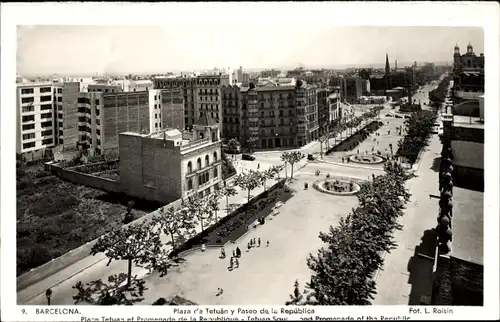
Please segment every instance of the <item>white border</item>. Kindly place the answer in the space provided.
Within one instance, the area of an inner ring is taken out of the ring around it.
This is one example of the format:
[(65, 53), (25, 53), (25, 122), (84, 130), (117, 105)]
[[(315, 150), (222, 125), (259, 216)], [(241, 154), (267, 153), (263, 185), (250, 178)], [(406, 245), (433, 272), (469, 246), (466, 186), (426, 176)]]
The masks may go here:
[[(298, 27), (302, 24), (341, 26), (402, 26), (472, 26), (484, 28), (486, 65), (486, 106), (485, 167), (488, 171), (485, 180), (484, 254), (484, 309), (461, 309), (452, 316), (431, 315), (433, 319), (450, 318), (498, 319), (499, 253), (498, 160), (499, 80), (499, 5), (494, 2), (462, 2), (446, 3), (442, 2), (400, 3), (359, 3), (221, 3), (171, 4), (61, 3), (44, 3), (2, 4), (1, 17), (1, 155), (1, 236), (3, 240), (1, 251), (1, 311), (3, 320), (18, 321), (20, 308), (16, 308), (15, 265), (15, 232), (16, 217), (15, 212), (15, 121), (16, 25), (57, 24), (101, 25), (162, 24), (279, 24), (292, 24)], [(391, 312), (396, 307), (369, 307), (370, 311), (377, 315)], [(348, 311), (352, 315), (361, 308), (346, 308), (335, 308), (335, 315)], [(153, 307), (138, 308), (129, 308), (134, 311), (155, 312)], [(126, 308), (120, 308), (121, 312), (133, 312)], [(46, 319), (54, 321), (56, 316), (47, 316)], [(413, 316), (422, 319), (426, 316)], [(42, 322), (42, 316), (36, 318)], [(343, 50), (341, 43), (338, 50)], [(422, 44), (429, 47), (433, 44)], [(158, 316), (166, 315), (159, 312)]]

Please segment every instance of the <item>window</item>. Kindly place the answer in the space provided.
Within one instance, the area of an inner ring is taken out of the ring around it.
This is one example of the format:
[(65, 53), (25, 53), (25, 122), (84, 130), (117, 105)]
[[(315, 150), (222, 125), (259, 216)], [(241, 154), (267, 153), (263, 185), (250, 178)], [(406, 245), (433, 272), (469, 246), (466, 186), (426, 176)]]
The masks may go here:
[(42, 116), (41, 117), (42, 119), (47, 118), (52, 118), (52, 113), (44, 113), (40, 115)]
[(218, 176), (218, 171), (217, 167), (215, 167), (213, 172), (214, 174), (214, 178), (217, 178)]
[(62, 97), (57, 97), (57, 102), (62, 102)]
[(35, 137), (35, 133), (30, 133), (28, 134), (23, 134), (22, 139), (23, 137), (23, 141), (24, 140), (34, 139)]
[(51, 127), (52, 125), (52, 121), (45, 121), (47, 122), (42, 122), (41, 125), (41, 127), (45, 128), (46, 127)]
[(22, 122), (29, 122), (34, 121), (34, 117), (35, 119), (34, 115), (31, 115), (27, 116), (22, 116)]
[(21, 94), (32, 94), (34, 93), (34, 89), (32, 88), (23, 88), (25, 89), (21, 89)]
[(46, 131), (42, 131), (41, 134), (43, 136), (50, 136), (54, 133), (53, 132), (52, 130), (44, 130)]
[[(59, 138), (59, 144), (64, 144), (64, 142), (63, 138)], [(98, 149), (95, 150), (96, 152), (94, 153), (99, 154), (101, 154), (97, 152), (97, 151)]]
[(189, 179), (188, 182), (188, 191), (193, 189), (193, 184), (191, 179)]
[(58, 126), (61, 128), (63, 128), (63, 123), (62, 122), (58, 122)]
[(62, 93), (62, 89), (60, 88), (58, 88), (57, 91), (57, 93)]
[[(105, 92), (108, 93), (108, 89), (106, 87)], [(135, 90), (134, 89), (134, 91), (135, 91)]]
[(40, 89), (40, 93), (50, 93), (52, 91), (51, 88), (52, 87), (41, 87)]
[(47, 102), (52, 100), (52, 96), (48, 95), (44, 95), (46, 96), (40, 96), (40, 101), (43, 102)]
[(90, 104), (90, 100), (88, 98), (82, 97), (78, 97), (77, 102), (77, 103), (86, 104)]
[(48, 145), (53, 144), (53, 139), (51, 138), (47, 139), (45, 139), (42, 141), (42, 145)]
[(214, 162), (217, 162), (217, 158), (218, 156), (216, 150), (213, 154)]
[(61, 130), (59, 130), (59, 136), (63, 136), (63, 131)]
[(201, 158), (198, 158), (197, 161), (197, 166), (199, 170), (200, 168), (201, 170), (202, 166)]
[(40, 110), (48, 110), (52, 109), (52, 104), (41, 104), (40, 106)]
[(26, 149), (35, 147), (35, 142), (31, 142), (29, 143), (24, 143), (23, 145), (23, 149)]
[(34, 97), (22, 97), (21, 100), (22, 103), (33, 103), (34, 101)]
[(209, 157), (210, 156), (206, 155), (205, 160), (205, 166), (209, 166)]
[(23, 131), (27, 130), (31, 130), (35, 128), (35, 125), (33, 124), (28, 124), (26, 125), (22, 125), (22, 129)]
[(192, 173), (192, 163), (190, 160), (187, 165), (187, 173), (190, 174)]
[(158, 123), (155, 123), (155, 128), (159, 127), (158, 126)]
[(22, 111), (23, 113), (30, 112), (34, 112), (34, 106), (24, 106), (26, 107), (22, 107)]

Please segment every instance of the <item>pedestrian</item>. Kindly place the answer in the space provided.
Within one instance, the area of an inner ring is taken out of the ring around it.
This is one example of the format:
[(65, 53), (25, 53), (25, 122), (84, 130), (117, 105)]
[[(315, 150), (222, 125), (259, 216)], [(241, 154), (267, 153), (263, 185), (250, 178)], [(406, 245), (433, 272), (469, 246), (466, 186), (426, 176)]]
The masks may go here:
[(252, 240), (252, 245), (256, 245), (256, 240), (254, 237)]
[(223, 260), (226, 256), (224, 247), (222, 247), (221, 250), (221, 257)]
[(261, 239), (259, 236), (258, 241), (258, 247), (262, 246), (261, 245)]
[(258, 169), (260, 169), (260, 163), (258, 163), (257, 168)]
[(237, 258), (241, 257), (241, 251), (238, 246), (236, 249), (236, 257), (239, 257)]
[(344, 157), (342, 157), (342, 163), (344, 163)]
[(267, 240), (266, 245), (268, 248), (270, 244), (269, 240)]
[(202, 244), (201, 249), (201, 250), (203, 253), (206, 249), (206, 245), (204, 244)]
[(232, 255), (233, 257), (237, 257), (236, 254), (236, 252), (233, 248)]
[(239, 260), (237, 259), (235, 259), (235, 265), (237, 269), (239, 266)]
[(250, 241), (247, 246), (248, 246), (248, 251), (250, 251), (251, 247)]
[(234, 259), (232, 256), (230, 259), (230, 264), (229, 268), (232, 269), (234, 264)]

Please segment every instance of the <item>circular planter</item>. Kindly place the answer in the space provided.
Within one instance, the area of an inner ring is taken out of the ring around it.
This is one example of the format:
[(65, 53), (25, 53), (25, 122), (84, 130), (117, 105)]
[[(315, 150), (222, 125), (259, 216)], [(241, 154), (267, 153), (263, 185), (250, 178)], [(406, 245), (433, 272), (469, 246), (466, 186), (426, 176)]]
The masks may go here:
[[(317, 190), (323, 193), (334, 195), (347, 196), (353, 195), (360, 191), (360, 185), (353, 181), (351, 181), (344, 179), (339, 179), (331, 178), (324, 180), (315, 182), (313, 186)], [(344, 186), (349, 187), (352, 183), (352, 190), (350, 191), (337, 191), (333, 189), (329, 190), (326, 185), (332, 184), (336, 184), (334, 183), (338, 183), (339, 186)]]
[(355, 155), (351, 155), (348, 157), (350, 162), (352, 162), (362, 164), (379, 164), (385, 162), (385, 160), (383, 157), (373, 154), (353, 154)]

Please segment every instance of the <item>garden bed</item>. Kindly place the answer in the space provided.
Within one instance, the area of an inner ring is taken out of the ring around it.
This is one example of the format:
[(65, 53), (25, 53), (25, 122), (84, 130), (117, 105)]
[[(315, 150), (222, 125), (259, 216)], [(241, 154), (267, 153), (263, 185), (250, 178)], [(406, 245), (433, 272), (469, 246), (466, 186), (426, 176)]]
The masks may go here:
[(248, 226), (261, 217), (266, 217), (271, 213), (271, 209), (276, 202), (280, 201), (284, 202), (292, 196), (292, 192), (285, 184), (285, 179), (281, 179), (266, 191), (251, 199), (249, 203), (244, 204), (225, 217), (215, 224), (209, 227), (192, 238), (182, 245), (171, 252), (170, 257), (175, 257), (193, 248), (196, 248), (203, 244), (207, 246), (222, 246), (230, 241), (235, 241), (248, 231)]
[(316, 181), (314, 184), (315, 189), (321, 192), (334, 195), (342, 195), (347, 196), (356, 194), (360, 189), (360, 185), (353, 181), (342, 179), (331, 178), (321, 181)]
[(349, 161), (356, 163), (365, 164), (379, 164), (385, 162), (385, 160), (383, 157), (373, 154), (355, 154), (349, 156)]
[(384, 123), (377, 121), (373, 121), (352, 135), (340, 142), (336, 145), (328, 150), (326, 153), (327, 155), (333, 152), (345, 151), (349, 151), (353, 149), (366, 139), (370, 134), (378, 130)]

